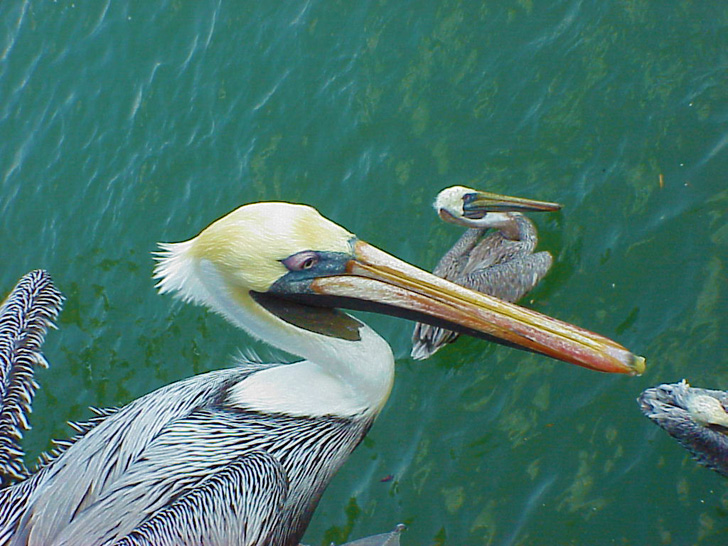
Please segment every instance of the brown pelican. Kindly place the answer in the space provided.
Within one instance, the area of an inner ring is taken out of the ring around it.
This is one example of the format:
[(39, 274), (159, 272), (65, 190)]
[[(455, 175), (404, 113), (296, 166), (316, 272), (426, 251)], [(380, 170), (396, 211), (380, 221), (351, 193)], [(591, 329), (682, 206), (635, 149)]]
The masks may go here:
[(540, 314), (463, 288), (406, 264), (360, 240), (307, 206), (282, 203), (257, 203), (240, 207), (186, 242), (162, 245), (155, 272), (160, 292), (177, 294), (181, 299), (208, 306), (253, 335), (303, 359), (290, 364), (246, 362), (236, 367), (209, 372), (165, 386), (118, 409), (101, 412), (56, 456), (23, 481), (0, 490), (0, 545), (204, 545), (297, 546), (328, 482), (365, 435), (390, 394), (394, 375), (394, 359), (390, 346), (367, 325), (336, 308), (347, 307), (423, 319), (597, 370), (634, 374), (643, 372), (644, 361), (611, 340)]
[(697, 388), (692, 387), (685, 380), (674, 384), (664, 384), (645, 390), (638, 399), (642, 412), (659, 426), (663, 428), (691, 453), (697, 462), (728, 477), (728, 393), (722, 391)]
[[(555, 211), (561, 208), (560, 204), (499, 195), (475, 190), (460, 186), (456, 186), (440, 191), (433, 205), (442, 220), (469, 228), (446, 254), (441, 259), (432, 273), (465, 287), (511, 302), (517, 301), (533, 288), (552, 266), (552, 256), (547, 250), (533, 254), (538, 241), (535, 225), (518, 211)], [(427, 359), (446, 344), (454, 342), (460, 334), (446, 329), (417, 322), (413, 331), (411, 356), (416, 359)]]

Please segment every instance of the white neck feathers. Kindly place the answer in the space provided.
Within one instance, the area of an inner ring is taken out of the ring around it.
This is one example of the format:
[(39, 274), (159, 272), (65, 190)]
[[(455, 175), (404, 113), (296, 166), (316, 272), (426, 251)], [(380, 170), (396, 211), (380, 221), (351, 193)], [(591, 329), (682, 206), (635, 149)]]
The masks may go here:
[(272, 314), (256, 302), (247, 291), (230, 285), (212, 262), (195, 257), (190, 250), (193, 241), (162, 245), (155, 273), (160, 293), (173, 292), (185, 301), (190, 301), (207, 306), (256, 337), (280, 349), (307, 359), (301, 362), (271, 368), (255, 373), (230, 390), (228, 404), (264, 412), (303, 416), (321, 416), (325, 415), (348, 416), (378, 413), (388, 398), (394, 378), (394, 359), (389, 345), (371, 329), (363, 323), (359, 329), (360, 339), (355, 341), (331, 337), (300, 328)]

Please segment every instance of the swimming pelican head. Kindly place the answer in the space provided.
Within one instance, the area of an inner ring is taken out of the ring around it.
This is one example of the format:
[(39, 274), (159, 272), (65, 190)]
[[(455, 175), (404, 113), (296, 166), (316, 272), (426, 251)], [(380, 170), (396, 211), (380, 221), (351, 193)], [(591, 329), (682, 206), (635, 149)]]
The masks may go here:
[(444, 221), (468, 227), (478, 228), (499, 227), (507, 220), (507, 212), (551, 211), (560, 210), (561, 204), (507, 196), (484, 192), (461, 186), (452, 186), (441, 191), (437, 196), (433, 206), (439, 215)]

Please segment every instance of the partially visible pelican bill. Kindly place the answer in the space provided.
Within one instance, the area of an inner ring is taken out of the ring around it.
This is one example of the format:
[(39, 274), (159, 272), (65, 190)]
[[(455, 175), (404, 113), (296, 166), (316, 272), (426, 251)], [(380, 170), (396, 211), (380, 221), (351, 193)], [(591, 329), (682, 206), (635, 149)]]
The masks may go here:
[[(348, 542), (341, 546), (400, 546), (399, 535), (407, 528), (402, 524), (398, 524), (394, 530), (390, 532), (367, 537)], [(335, 546), (332, 542), (331, 546)]]
[(303, 359), (292, 363), (246, 362), (232, 368), (209, 372), (162, 387), (117, 410), (102, 411), (88, 423), (76, 427), (80, 434), (32, 476), (0, 490), (0, 546), (46, 546), (80, 544), (170, 546), (184, 544), (255, 546), (297, 546), (329, 481), (366, 434), (388, 397), (394, 378), (394, 358), (390, 346), (366, 324), (335, 308), (365, 309), (424, 320), (601, 371), (635, 374), (643, 372), (644, 361), (613, 341), (574, 326), (461, 287), (413, 267), (369, 245), (307, 206), (284, 203), (258, 203), (243, 206), (222, 218), (185, 243), (163, 244), (155, 272), (160, 292), (172, 292), (184, 300), (206, 305), (249, 333)]
[[(560, 204), (500, 195), (476, 190), (460, 186), (454, 186), (441, 191), (434, 202), (433, 206), (442, 220), (469, 228), (436, 265), (433, 274), (470, 289), (510, 302), (517, 301), (533, 288), (548, 271), (552, 264), (551, 254), (545, 251), (533, 254), (538, 241), (536, 226), (520, 212), (537, 211), (555, 211), (561, 208)], [(459, 334), (444, 328), (418, 323), (413, 330), (411, 356), (416, 359), (427, 359), (447, 344), (455, 341)]]
[(723, 475), (728, 477), (728, 392), (692, 387), (684, 380), (674, 384), (664, 384), (645, 390), (638, 399), (642, 412), (655, 423), (666, 431), (691, 453), (697, 462)]

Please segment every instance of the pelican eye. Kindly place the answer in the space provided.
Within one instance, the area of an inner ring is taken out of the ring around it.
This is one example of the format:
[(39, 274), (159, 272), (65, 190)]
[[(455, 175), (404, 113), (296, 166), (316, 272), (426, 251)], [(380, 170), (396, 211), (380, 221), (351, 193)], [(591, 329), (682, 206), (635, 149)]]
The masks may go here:
[(290, 271), (302, 271), (311, 269), (319, 262), (320, 258), (317, 252), (311, 251), (303, 251), (292, 255), (282, 260), (281, 263)]

